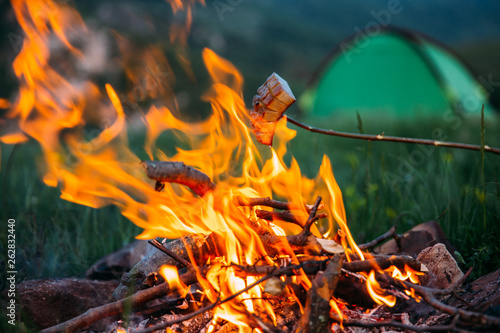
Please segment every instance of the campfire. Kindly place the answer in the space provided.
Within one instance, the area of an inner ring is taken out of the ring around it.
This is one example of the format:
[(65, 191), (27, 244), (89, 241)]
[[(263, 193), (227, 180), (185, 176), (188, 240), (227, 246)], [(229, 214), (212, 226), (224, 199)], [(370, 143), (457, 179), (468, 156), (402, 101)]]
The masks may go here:
[[(20, 84), (19, 95), (9, 108), (8, 120), (14, 129), (0, 138), (6, 143), (18, 143), (32, 138), (41, 145), (44, 155), (44, 181), (46, 185), (60, 188), (62, 199), (96, 208), (115, 204), (123, 215), (144, 230), (137, 238), (148, 240), (157, 250), (154, 261), (149, 257), (137, 268), (126, 274), (114, 295), (114, 302), (89, 310), (76, 318), (44, 330), (50, 332), (82, 330), (105, 318), (132, 314), (141, 320), (125, 322), (114, 319), (105, 330), (112, 332), (301, 332), (349, 332), (349, 327), (372, 329), (384, 327), (401, 330), (423, 331), (432, 329), (425, 323), (411, 324), (407, 313), (390, 310), (399, 304), (425, 303), (447, 318), (432, 330), (457, 330), (461, 328), (500, 326), (499, 318), (454, 307), (443, 303), (442, 296), (453, 294), (468, 274), (456, 276), (446, 289), (423, 287), (420, 282), (430, 272), (426, 264), (410, 256), (373, 254), (371, 250), (384, 241), (397, 237), (395, 227), (370, 243), (357, 244), (348, 227), (341, 191), (335, 180), (329, 158), (324, 156), (316, 177), (311, 179), (303, 175), (295, 158), (286, 163), (287, 145), (293, 145), (295, 131), (287, 127), (286, 110), (295, 100), (292, 90), (283, 78), (274, 73), (259, 87), (250, 107), (245, 106), (242, 89), (243, 77), (233, 64), (207, 48), (201, 55), (213, 83), (202, 98), (211, 104), (211, 114), (199, 122), (187, 122), (176, 117), (174, 100), (169, 106), (152, 106), (140, 117), (146, 129), (144, 148), (150, 159), (142, 160), (129, 149), (124, 101), (109, 83), (102, 87), (88, 79), (75, 80), (70, 73), (54, 69), (49, 43), (57, 43), (79, 62), (89, 56), (71, 41), (87, 31), (82, 18), (73, 8), (50, 1), (14, 0), (12, 4), (18, 21), (27, 37), (13, 65)], [(180, 143), (172, 154), (162, 151), (156, 145), (161, 134), (174, 133)], [(190, 19), (192, 2), (170, 1), (174, 11), (185, 11)], [(97, 121), (102, 129), (89, 138), (82, 130)], [(174, 27), (171, 38), (182, 36), (179, 25)]]

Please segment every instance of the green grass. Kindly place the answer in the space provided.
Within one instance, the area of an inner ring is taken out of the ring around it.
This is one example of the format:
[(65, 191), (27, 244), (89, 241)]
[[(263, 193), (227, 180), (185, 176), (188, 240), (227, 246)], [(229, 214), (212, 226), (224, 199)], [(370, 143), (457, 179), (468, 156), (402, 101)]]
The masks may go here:
[[(384, 142), (368, 142), (318, 135), (299, 129), (297, 137), (291, 144), (291, 150), (299, 161), (312, 161), (302, 169), (311, 176), (315, 173), (319, 165), (322, 151), (332, 159), (333, 171), (342, 190), (348, 223), (358, 243), (370, 240), (388, 230), (399, 216), (398, 232), (402, 233), (422, 222), (437, 220), (446, 234), (465, 260), (464, 268), (474, 265), (473, 278), (500, 268), (500, 248), (498, 240), (500, 236), (500, 156), (485, 153), (483, 183), (482, 178), (481, 152)], [(466, 142), (480, 144), (481, 135), (480, 119), (469, 118), (457, 126), (435, 119), (412, 121), (377, 123), (376, 119), (363, 120), (363, 128), (365, 133), (426, 138), (433, 138), (433, 131), (438, 129), (447, 136), (448, 141)], [(493, 117), (486, 120), (486, 145), (500, 147), (498, 119)], [(336, 124), (324, 119), (309, 121), (314, 125), (325, 128), (334, 128), (354, 132), (358, 131), (354, 115), (351, 123)]]
[[(500, 156), (485, 154), (485, 185), (481, 180), (481, 153), (466, 151), (392, 143), (374, 143), (324, 136), (298, 129), (298, 135), (290, 144), (290, 150), (298, 160), (304, 173), (312, 177), (317, 173), (323, 153), (331, 157), (334, 173), (343, 193), (349, 225), (358, 243), (370, 240), (386, 231), (402, 213), (398, 231), (403, 232), (422, 222), (437, 219), (452, 242), (456, 246), (468, 265), (474, 265), (476, 277), (500, 267), (498, 239), (500, 235), (500, 193), (499, 174)], [(83, 276), (85, 271), (94, 261), (129, 242), (141, 231), (122, 216), (115, 207), (94, 209), (67, 202), (59, 198), (59, 190), (44, 185), (35, 166), (41, 154), (36, 144), (30, 143), (16, 147), (1, 145), (1, 175), (0, 180), (2, 221), (12, 218), (16, 219), (16, 239), (18, 282), (28, 279), (51, 277)], [(458, 130), (448, 127), (437, 120), (430, 119), (416, 124), (412, 121), (379, 125), (372, 121), (363, 120), (364, 132), (431, 138), (433, 129), (442, 128), (450, 140), (479, 143), (480, 137), (479, 120), (469, 118)], [(499, 138), (492, 135), (500, 129), (494, 118), (486, 127), (486, 144), (500, 146)], [(354, 124), (336, 124), (337, 129), (357, 131), (358, 126)], [(1, 254), (6, 253), (5, 230), (1, 230)], [(333, 128), (334, 124), (321, 119), (321, 126)]]
[[(40, 151), (34, 142), (16, 147), (1, 145), (2, 160), (0, 181), (1, 201), (1, 220), (16, 219), (16, 266), (18, 273), (17, 278), (18, 282), (28, 279), (52, 277), (83, 276), (87, 268), (96, 260), (128, 243), (140, 230), (121, 215), (116, 207), (107, 207), (100, 209), (95, 209), (68, 202), (59, 198), (60, 192), (57, 188), (50, 188), (41, 182), (39, 173), (35, 166), (40, 156)], [(6, 254), (6, 224), (1, 224), (5, 226), (0, 232), (2, 242), (0, 246), (2, 255)], [(2, 278), (2, 284), (6, 279)]]

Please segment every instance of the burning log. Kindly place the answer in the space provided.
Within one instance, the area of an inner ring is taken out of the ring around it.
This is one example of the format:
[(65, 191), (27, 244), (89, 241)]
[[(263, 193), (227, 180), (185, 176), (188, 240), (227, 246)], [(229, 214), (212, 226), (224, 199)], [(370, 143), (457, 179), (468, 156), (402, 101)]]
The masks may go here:
[(336, 287), (339, 280), (342, 264), (342, 257), (337, 255), (328, 262), (326, 270), (318, 273), (312, 283), (312, 285), (307, 294), (307, 301), (303, 316), (294, 332), (322, 333), (326, 330), (330, 321), (330, 311), (331, 309), (330, 302)]
[[(313, 205), (307, 205), (309, 204), (299, 205), (294, 203), (277, 201), (278, 200), (273, 200), (268, 197), (264, 198), (248, 198), (237, 196), (235, 199), (235, 204), (241, 206), (248, 206), (252, 207), (257, 206), (264, 206), (278, 209), (283, 210), (301, 210), (305, 209), (308, 212), (312, 211)], [(318, 205), (318, 210), (324, 209), (323, 204)]]
[[(340, 319), (331, 313), (333, 297), (370, 307), (374, 304), (368, 282), (368, 276), (375, 276), (375, 281), (392, 294), (401, 297), (408, 297), (397, 290), (409, 291), (419, 296), (433, 308), (459, 318), (452, 325), (442, 326), (446, 329), (462, 327), (468, 323), (485, 327), (500, 327), (500, 319), (479, 313), (459, 309), (442, 303), (437, 297), (450, 292), (436, 290), (392, 278), (382, 271), (389, 269), (412, 270), (418, 273), (426, 270), (420, 262), (409, 256), (393, 256), (371, 255), (366, 259), (359, 253), (349, 254), (350, 262), (343, 262), (347, 256), (335, 240), (316, 238), (311, 231), (314, 222), (326, 215), (318, 212), (323, 206), (319, 196), (313, 205), (300, 205), (276, 201), (269, 198), (248, 198), (236, 197), (233, 202), (238, 206), (264, 206), (284, 210), (270, 212), (256, 209), (256, 216), (268, 220), (278, 219), (299, 224), (303, 230), (295, 235), (282, 236), (271, 233), (258, 222), (249, 221), (249, 225), (256, 231), (270, 258), (274, 255), (274, 265), (258, 264), (262, 259), (257, 260), (256, 264), (247, 266), (234, 264), (222, 265), (221, 269), (231, 270), (240, 280), (255, 276), (246, 287), (207, 304), (207, 300), (196, 301), (200, 308), (196, 309), (189, 307), (187, 313), (171, 316), (163, 322), (141, 330), (142, 333), (151, 332), (183, 322), (187, 323), (192, 319), (215, 309), (225, 303), (233, 301), (256, 286), (270, 280), (263, 289), (281, 300), (292, 295), (296, 301), (304, 307), (304, 314), (295, 325), (295, 332), (324, 332), (331, 323)], [(147, 308), (148, 302), (168, 295), (175, 298), (177, 288), (157, 277), (157, 273), (164, 264), (188, 269), (178, 277), (181, 285), (205, 284), (212, 267), (207, 259), (219, 257), (222, 243), (220, 235), (193, 234), (164, 245), (156, 241), (149, 242), (160, 250), (150, 255), (122, 277), (122, 283), (116, 290), (114, 296), (118, 301), (93, 309), (69, 321), (45, 330), (43, 332), (73, 331), (87, 327), (92, 323), (101, 319), (119, 314), (129, 305), (144, 314), (157, 312), (158, 305)], [(149, 177), (161, 181), (173, 181), (190, 186), (196, 194), (202, 195), (216, 187), (207, 176), (186, 165), (167, 162), (143, 162)], [(344, 322), (345, 326), (374, 327), (392, 326), (410, 330), (425, 331), (420, 327), (394, 321), (367, 323), (348, 318)], [(264, 316), (247, 312), (247, 323), (250, 327), (259, 328), (265, 332), (280, 332)], [(382, 241), (395, 236), (395, 228), (391, 228), (387, 233), (362, 247), (370, 248)], [(308, 289), (296, 282), (298, 278), (310, 279), (312, 285)], [(286, 257), (289, 265), (285, 267), (277, 258)], [(130, 290), (137, 291), (133, 296), (125, 297)], [(307, 219), (302, 215), (304, 211), (309, 212)], [(206, 317), (200, 322), (206, 324)]]
[[(129, 297), (95, 308), (89, 310), (83, 314), (70, 320), (49, 328), (42, 330), (43, 333), (70, 332), (86, 327), (95, 322), (101, 319), (113, 316), (122, 313), (125, 308), (129, 306), (135, 307), (166, 295), (172, 290), (167, 282), (160, 285), (149, 289), (140, 291)], [(196, 282), (196, 274), (193, 270), (184, 274), (181, 277), (182, 282), (187, 285), (192, 284)]]
[(152, 161), (143, 161), (142, 164), (147, 174), (150, 179), (156, 180), (155, 190), (160, 191), (163, 189), (165, 182), (176, 183), (184, 185), (190, 188), (195, 193), (200, 196), (202, 196), (206, 193), (215, 189), (215, 185), (208, 176), (190, 166), (186, 165), (182, 162)]
[[(282, 302), (294, 302), (295, 308), (303, 307), (304, 315), (295, 322), (294, 332), (323, 332), (329, 329), (329, 325), (341, 319), (330, 311), (334, 308), (339, 316), (341, 311), (335, 302), (340, 298), (348, 303), (371, 307), (387, 294), (391, 301), (398, 298), (409, 299), (403, 291), (420, 298), (435, 309), (459, 318), (445, 329), (461, 328), (470, 323), (484, 327), (500, 327), (500, 319), (475, 312), (462, 310), (445, 304), (437, 298), (445, 293), (390, 277), (388, 271), (401, 278), (416, 281), (414, 276), (426, 270), (416, 259), (406, 256), (380, 256), (354, 251), (354, 240), (348, 248), (343, 235), (340, 240), (318, 238), (310, 231), (315, 222), (327, 215), (317, 211), (323, 208), (321, 196), (311, 205), (282, 202), (266, 198), (251, 198), (235, 197), (232, 204), (249, 207), (264, 206), (282, 211), (251, 210), (256, 214), (245, 220), (245, 215), (236, 215), (240, 225), (254, 229), (244, 229), (238, 237), (244, 237), (251, 232), (255, 232), (255, 240), (260, 242), (263, 257), (257, 258), (252, 254), (245, 259), (247, 264), (241, 265), (236, 257), (228, 258), (220, 254), (228, 252), (223, 250), (225, 233), (214, 231), (212, 235), (193, 234), (163, 245), (156, 241), (150, 243), (159, 249), (122, 276), (122, 283), (115, 292), (115, 302), (91, 310), (69, 321), (45, 330), (44, 332), (73, 331), (86, 328), (95, 321), (122, 313), (126, 307), (145, 315), (157, 313), (160, 308), (168, 308), (173, 301), (158, 300), (153, 306), (150, 301), (167, 296), (169, 300), (193, 300), (193, 304), (182, 309), (175, 309), (175, 316), (170, 315), (162, 322), (146, 328), (135, 327), (142, 333), (152, 332), (181, 323), (187, 323), (198, 316), (204, 314), (203, 320), (192, 327), (206, 326), (212, 312), (215, 324), (217, 312), (226, 308), (234, 308), (237, 315), (246, 315), (244, 325), (266, 332), (282, 332), (268, 319), (277, 314), (265, 314)], [(292, 101), (286, 83), (274, 74), (259, 90), (252, 116), (253, 129), (260, 142), (271, 144), (277, 120)], [(157, 180), (156, 189), (161, 190), (164, 182), (174, 182), (187, 186), (200, 197), (216, 188), (207, 175), (181, 162), (166, 162), (150, 161), (142, 163), (149, 178)], [(391, 321), (366, 323), (349, 318), (342, 322), (347, 326), (372, 327), (394, 326), (410, 330), (425, 330), (407, 323)], [(273, 231), (266, 221), (279, 220), (294, 223), (302, 227), (302, 231), (294, 235), (286, 235)], [(166, 283), (156, 275), (164, 264), (183, 268), (173, 281), (167, 274), (163, 275)], [(388, 233), (360, 247), (368, 249), (391, 237), (397, 237), (394, 227)], [(243, 304), (261, 299), (266, 306), (248, 308)], [(231, 288), (213, 280), (236, 281)], [(225, 200), (225, 208), (231, 204), (231, 200)], [(135, 292), (133, 296), (125, 297), (129, 291)], [(206, 330), (213, 330), (213, 325)]]
[[(157, 272), (159, 271), (161, 266), (166, 265), (174, 266), (179, 262), (171, 257), (167, 257), (163, 252), (155, 251), (141, 261), (136, 265), (127, 273), (122, 276), (120, 284), (112, 295), (115, 300), (124, 298), (128, 293), (154, 286), (159, 283)], [(170, 242), (166, 244), (166, 248), (173, 253), (185, 260), (189, 260), (189, 253), (201, 259), (203, 253), (209, 252), (208, 246), (214, 241), (210, 239), (210, 235), (196, 234), (192, 234), (187, 236)]]

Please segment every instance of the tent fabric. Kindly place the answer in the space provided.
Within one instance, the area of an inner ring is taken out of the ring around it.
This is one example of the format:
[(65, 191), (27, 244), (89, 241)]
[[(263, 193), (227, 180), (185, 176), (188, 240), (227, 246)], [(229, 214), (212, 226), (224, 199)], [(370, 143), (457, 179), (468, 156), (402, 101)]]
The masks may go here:
[(479, 114), (484, 103), (486, 112), (490, 111), (487, 92), (464, 63), (450, 51), (427, 37), (400, 29), (384, 29), (377, 35), (351, 39), (340, 43), (336, 50), (331, 54), (320, 68), (312, 82), (299, 99), (299, 105), (304, 113), (319, 116), (326, 116), (346, 112), (358, 112), (363, 115), (382, 114), (400, 116), (432, 114), (444, 114), (451, 111), (472, 114)]

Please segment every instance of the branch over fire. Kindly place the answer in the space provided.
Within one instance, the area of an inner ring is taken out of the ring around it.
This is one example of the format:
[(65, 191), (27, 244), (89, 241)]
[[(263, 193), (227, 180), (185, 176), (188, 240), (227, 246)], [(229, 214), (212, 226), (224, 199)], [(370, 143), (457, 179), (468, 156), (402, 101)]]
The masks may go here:
[[(253, 107), (250, 113), (253, 132), (260, 143), (271, 146), (277, 121), (281, 118), (286, 110), (295, 100), (292, 92), (287, 82), (274, 72), (258, 90), (258, 94), (253, 98)], [(330, 129), (323, 129), (314, 127), (303, 123), (287, 116), (287, 122), (291, 123), (299, 127), (315, 133), (354, 139), (359, 139), (371, 141), (382, 141), (429, 145), (440, 147), (456, 148), (469, 150), (482, 151), (496, 154), (500, 154), (500, 149), (486, 145), (477, 145), (434, 140), (388, 136), (381, 134), (376, 135), (342, 132)], [(481, 111), (484, 115), (484, 104)], [(264, 88), (268, 87), (268, 91)]]
[(143, 161), (142, 164), (149, 178), (157, 181), (156, 190), (160, 191), (163, 187), (161, 183), (168, 182), (181, 184), (187, 186), (193, 190), (197, 195), (202, 196), (208, 192), (214, 190), (216, 186), (207, 175), (196, 169), (181, 162), (155, 161)]

